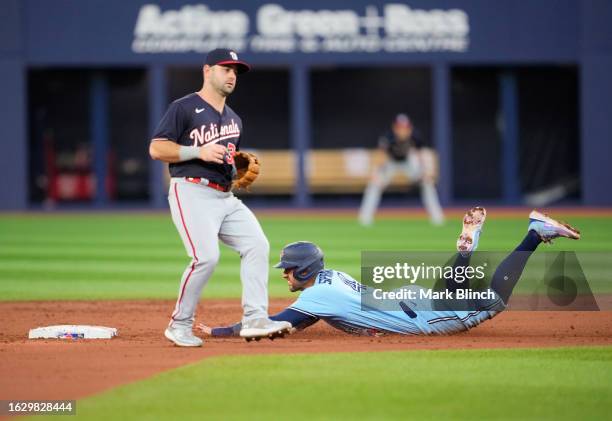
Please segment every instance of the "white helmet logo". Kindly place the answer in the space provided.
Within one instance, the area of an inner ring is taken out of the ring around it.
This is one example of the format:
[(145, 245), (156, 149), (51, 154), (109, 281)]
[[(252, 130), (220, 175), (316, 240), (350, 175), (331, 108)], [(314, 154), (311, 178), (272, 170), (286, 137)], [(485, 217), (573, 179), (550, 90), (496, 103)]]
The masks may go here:
[(231, 53), (229, 53), (233, 60), (238, 60), (238, 57), (236, 53), (232, 51), (229, 52)]

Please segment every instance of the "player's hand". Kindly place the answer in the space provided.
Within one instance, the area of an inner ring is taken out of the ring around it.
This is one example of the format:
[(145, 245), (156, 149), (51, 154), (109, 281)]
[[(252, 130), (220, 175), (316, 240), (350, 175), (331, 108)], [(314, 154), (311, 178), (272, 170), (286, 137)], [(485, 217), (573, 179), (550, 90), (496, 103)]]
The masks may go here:
[(215, 163), (220, 164), (224, 164), (224, 158), (226, 151), (226, 147), (218, 144), (211, 144), (213, 145), (205, 146), (200, 148), (200, 157), (203, 161)]
[(199, 323), (196, 325), (196, 329), (201, 332), (208, 336), (212, 335), (212, 328), (203, 324), (204, 323)]
[(434, 175), (429, 173), (426, 173), (422, 175), (422, 177), (421, 181), (424, 183), (433, 184), (435, 183), (435, 179)]

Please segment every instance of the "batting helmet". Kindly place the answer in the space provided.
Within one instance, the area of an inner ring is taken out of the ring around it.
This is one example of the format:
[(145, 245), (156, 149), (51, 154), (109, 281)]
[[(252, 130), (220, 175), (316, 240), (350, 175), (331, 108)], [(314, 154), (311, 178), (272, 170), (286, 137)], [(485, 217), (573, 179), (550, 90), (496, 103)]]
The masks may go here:
[(318, 246), (313, 243), (305, 241), (298, 241), (285, 246), (281, 252), (280, 262), (275, 265), (274, 268), (289, 269), (294, 269), (294, 277), (301, 282), (305, 282), (324, 268), (324, 256), (322, 251)]

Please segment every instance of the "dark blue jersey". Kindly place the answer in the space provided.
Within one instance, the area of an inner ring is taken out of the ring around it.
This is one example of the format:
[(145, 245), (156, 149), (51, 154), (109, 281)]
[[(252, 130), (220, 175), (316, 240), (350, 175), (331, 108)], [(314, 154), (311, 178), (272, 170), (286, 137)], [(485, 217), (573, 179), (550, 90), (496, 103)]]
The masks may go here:
[(408, 139), (403, 140), (396, 137), (392, 130), (387, 132), (379, 138), (379, 146), (384, 148), (390, 158), (395, 161), (405, 161), (408, 157), (410, 148), (414, 148), (419, 149), (426, 146), (419, 134), (415, 131)]
[[(153, 135), (153, 139), (164, 139), (175, 142), (180, 145), (201, 147), (205, 145), (217, 143), (227, 147), (231, 157), (239, 148), (239, 144), (242, 131), (242, 122), (239, 116), (226, 104), (221, 114), (196, 93), (192, 93), (171, 103)], [(230, 163), (219, 164), (207, 162), (197, 159), (169, 164), (169, 169), (171, 177), (199, 177), (206, 178), (215, 183), (226, 186), (232, 183), (232, 167)]]

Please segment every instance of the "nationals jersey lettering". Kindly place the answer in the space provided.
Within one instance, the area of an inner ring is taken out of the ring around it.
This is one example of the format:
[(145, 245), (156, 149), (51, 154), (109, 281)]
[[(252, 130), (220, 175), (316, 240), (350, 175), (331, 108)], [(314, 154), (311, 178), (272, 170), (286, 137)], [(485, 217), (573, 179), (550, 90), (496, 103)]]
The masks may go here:
[(206, 145), (219, 144), (229, 148), (224, 164), (205, 162), (198, 159), (170, 164), (169, 169), (171, 177), (195, 177), (206, 178), (215, 183), (226, 186), (232, 183), (232, 173), (233, 153), (239, 150), (239, 144), (242, 132), (242, 122), (240, 117), (226, 104), (221, 114), (196, 93), (192, 93), (171, 103), (155, 131), (153, 139), (172, 141), (184, 146), (206, 147)]
[(230, 124), (222, 125), (219, 130), (217, 125), (213, 123), (207, 129), (207, 125), (203, 125), (198, 129), (193, 129), (188, 136), (193, 140), (193, 146), (199, 147), (209, 143), (216, 143), (223, 140), (234, 138), (238, 138), (240, 135), (240, 130), (237, 124), (236, 124), (232, 118)]

